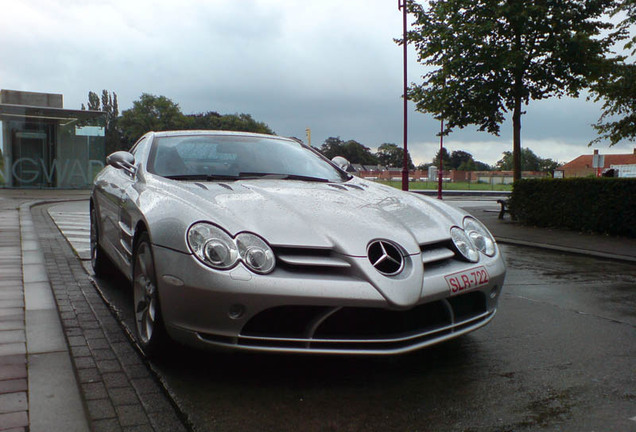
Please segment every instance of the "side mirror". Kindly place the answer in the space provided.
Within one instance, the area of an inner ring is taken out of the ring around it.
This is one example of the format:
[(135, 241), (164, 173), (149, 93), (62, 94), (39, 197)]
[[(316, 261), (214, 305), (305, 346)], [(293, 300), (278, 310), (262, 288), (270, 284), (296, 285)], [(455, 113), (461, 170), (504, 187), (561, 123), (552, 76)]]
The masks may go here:
[(344, 171), (346, 172), (347, 170), (350, 166), (351, 165), (349, 161), (345, 158), (341, 156), (335, 156), (331, 161), (338, 167)]
[(114, 167), (118, 169), (122, 169), (132, 176), (136, 173), (135, 161), (135, 157), (130, 153), (126, 151), (118, 151), (113, 153), (106, 158), (107, 164)]

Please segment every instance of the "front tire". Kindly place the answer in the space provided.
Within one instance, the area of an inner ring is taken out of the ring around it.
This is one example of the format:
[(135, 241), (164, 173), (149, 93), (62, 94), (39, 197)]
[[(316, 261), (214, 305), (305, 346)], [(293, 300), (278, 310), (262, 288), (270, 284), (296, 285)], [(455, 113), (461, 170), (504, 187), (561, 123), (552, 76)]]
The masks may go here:
[(136, 334), (138, 343), (146, 354), (151, 357), (159, 352), (165, 347), (168, 338), (162, 320), (153, 254), (148, 234), (144, 232), (140, 237), (135, 248), (133, 259), (133, 292)]
[(97, 215), (95, 207), (90, 209), (90, 249), (91, 265), (96, 276), (100, 278), (105, 278), (109, 276), (113, 269), (113, 265), (105, 255), (99, 244), (99, 229), (97, 221)]

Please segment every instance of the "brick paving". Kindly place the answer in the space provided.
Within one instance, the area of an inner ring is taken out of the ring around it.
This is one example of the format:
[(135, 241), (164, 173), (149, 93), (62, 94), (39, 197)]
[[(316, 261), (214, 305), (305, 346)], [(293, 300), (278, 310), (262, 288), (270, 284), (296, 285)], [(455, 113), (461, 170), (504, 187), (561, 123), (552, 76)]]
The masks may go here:
[(38, 199), (55, 200), (85, 198), (86, 192), (46, 193), (39, 191), (2, 191), (0, 198), (0, 431), (48, 432), (97, 431), (186, 431), (191, 429), (187, 424), (162, 385), (96, 290), (73, 250), (68, 245), (42, 207), (34, 207), (32, 215), (28, 203)]
[[(0, 431), (71, 431), (70, 427), (47, 428), (47, 423), (33, 424), (43, 400), (50, 405), (46, 394), (39, 399), (30, 393), (36, 380), (32, 376), (42, 364), (65, 356), (70, 357), (72, 373), (81, 394), (80, 415), (87, 417), (89, 425), (71, 430), (113, 431), (186, 431), (192, 429), (135, 347), (130, 338), (98, 293), (78, 258), (55, 226), (44, 207), (33, 207), (34, 228), (29, 219), (25, 222), (24, 212), (29, 212), (28, 206), (17, 210), (18, 203), (36, 199), (63, 200), (65, 193), (61, 192), (3, 191), (0, 201)], [(479, 214), (481, 219), (501, 241), (533, 245), (632, 261), (636, 260), (636, 240), (598, 236), (525, 227)], [(45, 340), (49, 333), (43, 330), (34, 319), (51, 309), (61, 324), (64, 350)], [(38, 378), (54, 383), (60, 370), (52, 366), (48, 374)], [(86, 193), (71, 192), (67, 199), (85, 198)], [(52, 290), (54, 297), (48, 305), (46, 295)]]
[(18, 210), (14, 208), (9, 208), (5, 206), (0, 214), (0, 430), (23, 431), (28, 430), (29, 421), (28, 408), (27, 356), (23, 281), (22, 277), (21, 236)]
[(34, 222), (37, 229), (49, 279), (55, 298), (77, 376), (82, 396), (85, 402), (92, 431), (185, 431), (189, 430), (175, 406), (125, 332), (92, 283), (77, 257), (46, 212), (45, 207), (34, 207), (32, 211)]

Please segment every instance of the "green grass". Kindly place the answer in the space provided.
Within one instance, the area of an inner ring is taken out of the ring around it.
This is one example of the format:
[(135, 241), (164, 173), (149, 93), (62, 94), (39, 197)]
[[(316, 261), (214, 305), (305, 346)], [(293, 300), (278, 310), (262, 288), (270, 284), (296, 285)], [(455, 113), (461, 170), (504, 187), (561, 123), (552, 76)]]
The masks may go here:
[[(473, 190), (512, 191), (512, 184), (496, 184), (480, 183), (458, 182), (444, 182), (442, 186), (442, 190)], [(438, 182), (431, 182), (413, 181), (409, 183), (409, 190), (438, 190)], [(402, 185), (400, 181), (386, 181), (382, 180), (377, 182), (400, 189)]]

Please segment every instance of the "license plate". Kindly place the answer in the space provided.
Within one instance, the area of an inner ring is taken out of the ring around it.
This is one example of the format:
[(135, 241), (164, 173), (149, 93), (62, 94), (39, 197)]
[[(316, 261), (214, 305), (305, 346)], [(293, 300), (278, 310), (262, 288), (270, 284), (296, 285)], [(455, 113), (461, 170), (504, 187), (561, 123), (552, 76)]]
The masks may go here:
[(484, 267), (478, 267), (472, 269), (447, 275), (445, 278), (449, 287), (451, 296), (457, 295), (488, 284), (489, 282), (489, 275), (487, 271)]

